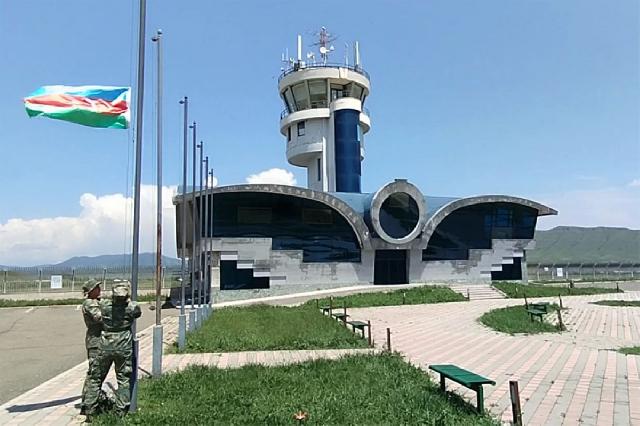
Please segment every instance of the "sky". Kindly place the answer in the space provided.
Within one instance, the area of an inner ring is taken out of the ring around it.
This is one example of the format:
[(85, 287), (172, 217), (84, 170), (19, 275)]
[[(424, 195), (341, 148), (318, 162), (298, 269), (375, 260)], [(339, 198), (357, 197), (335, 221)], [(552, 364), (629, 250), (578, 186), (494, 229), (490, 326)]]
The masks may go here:
[[(640, 227), (640, 6), (636, 0), (600, 1), (593, 0), (377, 1), (183, 1), (148, 1), (143, 149), (142, 251), (152, 251), (155, 215), (156, 57), (151, 37), (159, 27), (163, 31), (164, 79), (163, 121), (165, 253), (175, 255), (174, 213), (170, 199), (182, 176), (182, 110), (178, 102), (185, 94), (190, 100), (190, 121), (195, 120), (218, 185), (270, 181), (306, 186), (305, 170), (286, 163), (285, 140), (279, 133), (279, 113), (284, 107), (276, 89), (283, 51), (295, 52), (296, 34), (302, 34), (306, 53), (321, 25), (337, 36), (332, 61), (342, 62), (346, 43), (359, 40), (362, 66), (371, 74), (371, 94), (365, 103), (371, 112), (372, 129), (366, 136), (366, 153), (362, 168), (363, 192), (372, 192), (395, 178), (406, 178), (430, 196), (465, 196), (484, 194), (510, 194), (534, 199), (559, 210), (558, 216), (539, 218), (538, 229), (548, 229), (558, 225)], [(26, 117), (22, 99), (43, 84), (136, 86), (138, 2), (112, 0), (108, 2), (0, 0), (0, 42), (3, 96), (0, 105), (0, 264), (23, 265), (58, 262), (74, 255), (120, 254), (130, 251), (134, 131), (95, 129), (49, 119)]]

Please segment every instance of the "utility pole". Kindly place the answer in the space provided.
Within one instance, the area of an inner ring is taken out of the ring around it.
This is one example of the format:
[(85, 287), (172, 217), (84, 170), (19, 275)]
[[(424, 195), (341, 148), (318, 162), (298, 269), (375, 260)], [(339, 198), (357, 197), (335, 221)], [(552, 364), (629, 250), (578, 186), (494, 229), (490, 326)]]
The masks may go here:
[[(137, 89), (136, 106), (135, 159), (134, 204), (133, 223), (132, 266), (131, 293), (131, 301), (137, 300), (138, 276), (140, 211), (142, 149), (143, 113), (144, 75), (145, 41), (146, 9), (146, 0), (140, 0), (138, 44)], [(138, 341), (136, 337), (136, 320), (134, 320), (132, 325), (133, 345), (133, 357), (131, 377), (130, 381), (131, 399), (129, 410), (134, 413), (137, 408), (137, 381), (138, 359)]]
[(156, 306), (155, 325), (153, 331), (153, 344), (152, 377), (159, 377), (162, 373), (162, 358), (163, 328), (161, 324), (162, 269), (162, 187), (163, 183), (162, 178), (162, 78), (162, 49), (161, 40), (162, 32), (159, 28), (152, 40), (157, 46), (157, 185), (156, 252)]
[(185, 272), (186, 254), (186, 226), (187, 204), (186, 196), (188, 156), (188, 99), (186, 95), (180, 102), (183, 106), (183, 159), (182, 202), (180, 232), (181, 236), (181, 298), (178, 333), (178, 347), (181, 351), (185, 346), (186, 334), (185, 295), (186, 276)]

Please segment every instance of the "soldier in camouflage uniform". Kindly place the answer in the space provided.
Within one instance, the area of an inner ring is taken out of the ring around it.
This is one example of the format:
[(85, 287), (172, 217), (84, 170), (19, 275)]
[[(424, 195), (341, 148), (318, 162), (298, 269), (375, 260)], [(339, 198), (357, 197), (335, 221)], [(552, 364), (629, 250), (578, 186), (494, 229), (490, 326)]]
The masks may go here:
[(100, 307), (102, 318), (102, 333), (99, 352), (96, 362), (97, 367), (93, 373), (90, 382), (86, 402), (88, 421), (91, 421), (91, 416), (97, 413), (99, 407), (98, 392), (112, 364), (114, 364), (118, 387), (115, 397), (115, 406), (120, 414), (125, 414), (129, 408), (130, 400), (130, 378), (132, 370), (133, 344), (132, 326), (135, 319), (141, 316), (140, 307), (134, 302), (130, 301), (130, 284), (126, 282), (114, 283), (112, 298), (101, 300)]
[(82, 304), (82, 314), (87, 328), (85, 339), (85, 344), (87, 352), (88, 366), (87, 374), (83, 388), (82, 397), (81, 413), (83, 414), (86, 408), (85, 403), (89, 383), (92, 373), (92, 369), (95, 369), (95, 362), (98, 354), (102, 329), (102, 317), (99, 305), (101, 290), (100, 286), (101, 282), (94, 280), (90, 280), (84, 283), (83, 288), (85, 299)]

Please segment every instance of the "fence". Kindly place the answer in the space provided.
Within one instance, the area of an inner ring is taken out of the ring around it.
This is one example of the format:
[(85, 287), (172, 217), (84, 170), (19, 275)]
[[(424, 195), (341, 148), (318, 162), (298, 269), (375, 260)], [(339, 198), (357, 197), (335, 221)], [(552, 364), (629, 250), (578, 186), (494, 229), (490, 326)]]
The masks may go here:
[[(2, 294), (30, 293), (58, 293), (82, 291), (82, 284), (89, 279), (98, 279), (107, 283), (103, 288), (109, 290), (112, 283), (117, 279), (130, 279), (130, 269), (125, 267), (115, 267), (105, 268), (99, 267), (71, 268), (49, 267), (17, 267), (4, 269), (0, 271), (1, 290)], [(139, 269), (138, 290), (150, 290), (155, 288), (155, 267), (142, 267)], [(176, 279), (181, 269), (164, 267), (162, 277), (162, 289), (180, 285)]]
[(544, 281), (565, 281), (569, 280), (586, 281), (609, 281), (640, 280), (640, 263), (609, 262), (595, 263), (557, 263), (532, 264), (532, 263), (527, 264), (529, 280)]

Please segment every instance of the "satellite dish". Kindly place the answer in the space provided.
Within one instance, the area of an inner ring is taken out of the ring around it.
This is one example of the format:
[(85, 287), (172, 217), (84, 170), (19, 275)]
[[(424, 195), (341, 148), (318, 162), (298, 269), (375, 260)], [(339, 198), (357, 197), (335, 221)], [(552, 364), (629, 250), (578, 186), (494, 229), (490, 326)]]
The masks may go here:
[(325, 46), (321, 46), (319, 50), (320, 50), (320, 53), (324, 55), (325, 54), (329, 51), (328, 50)]

